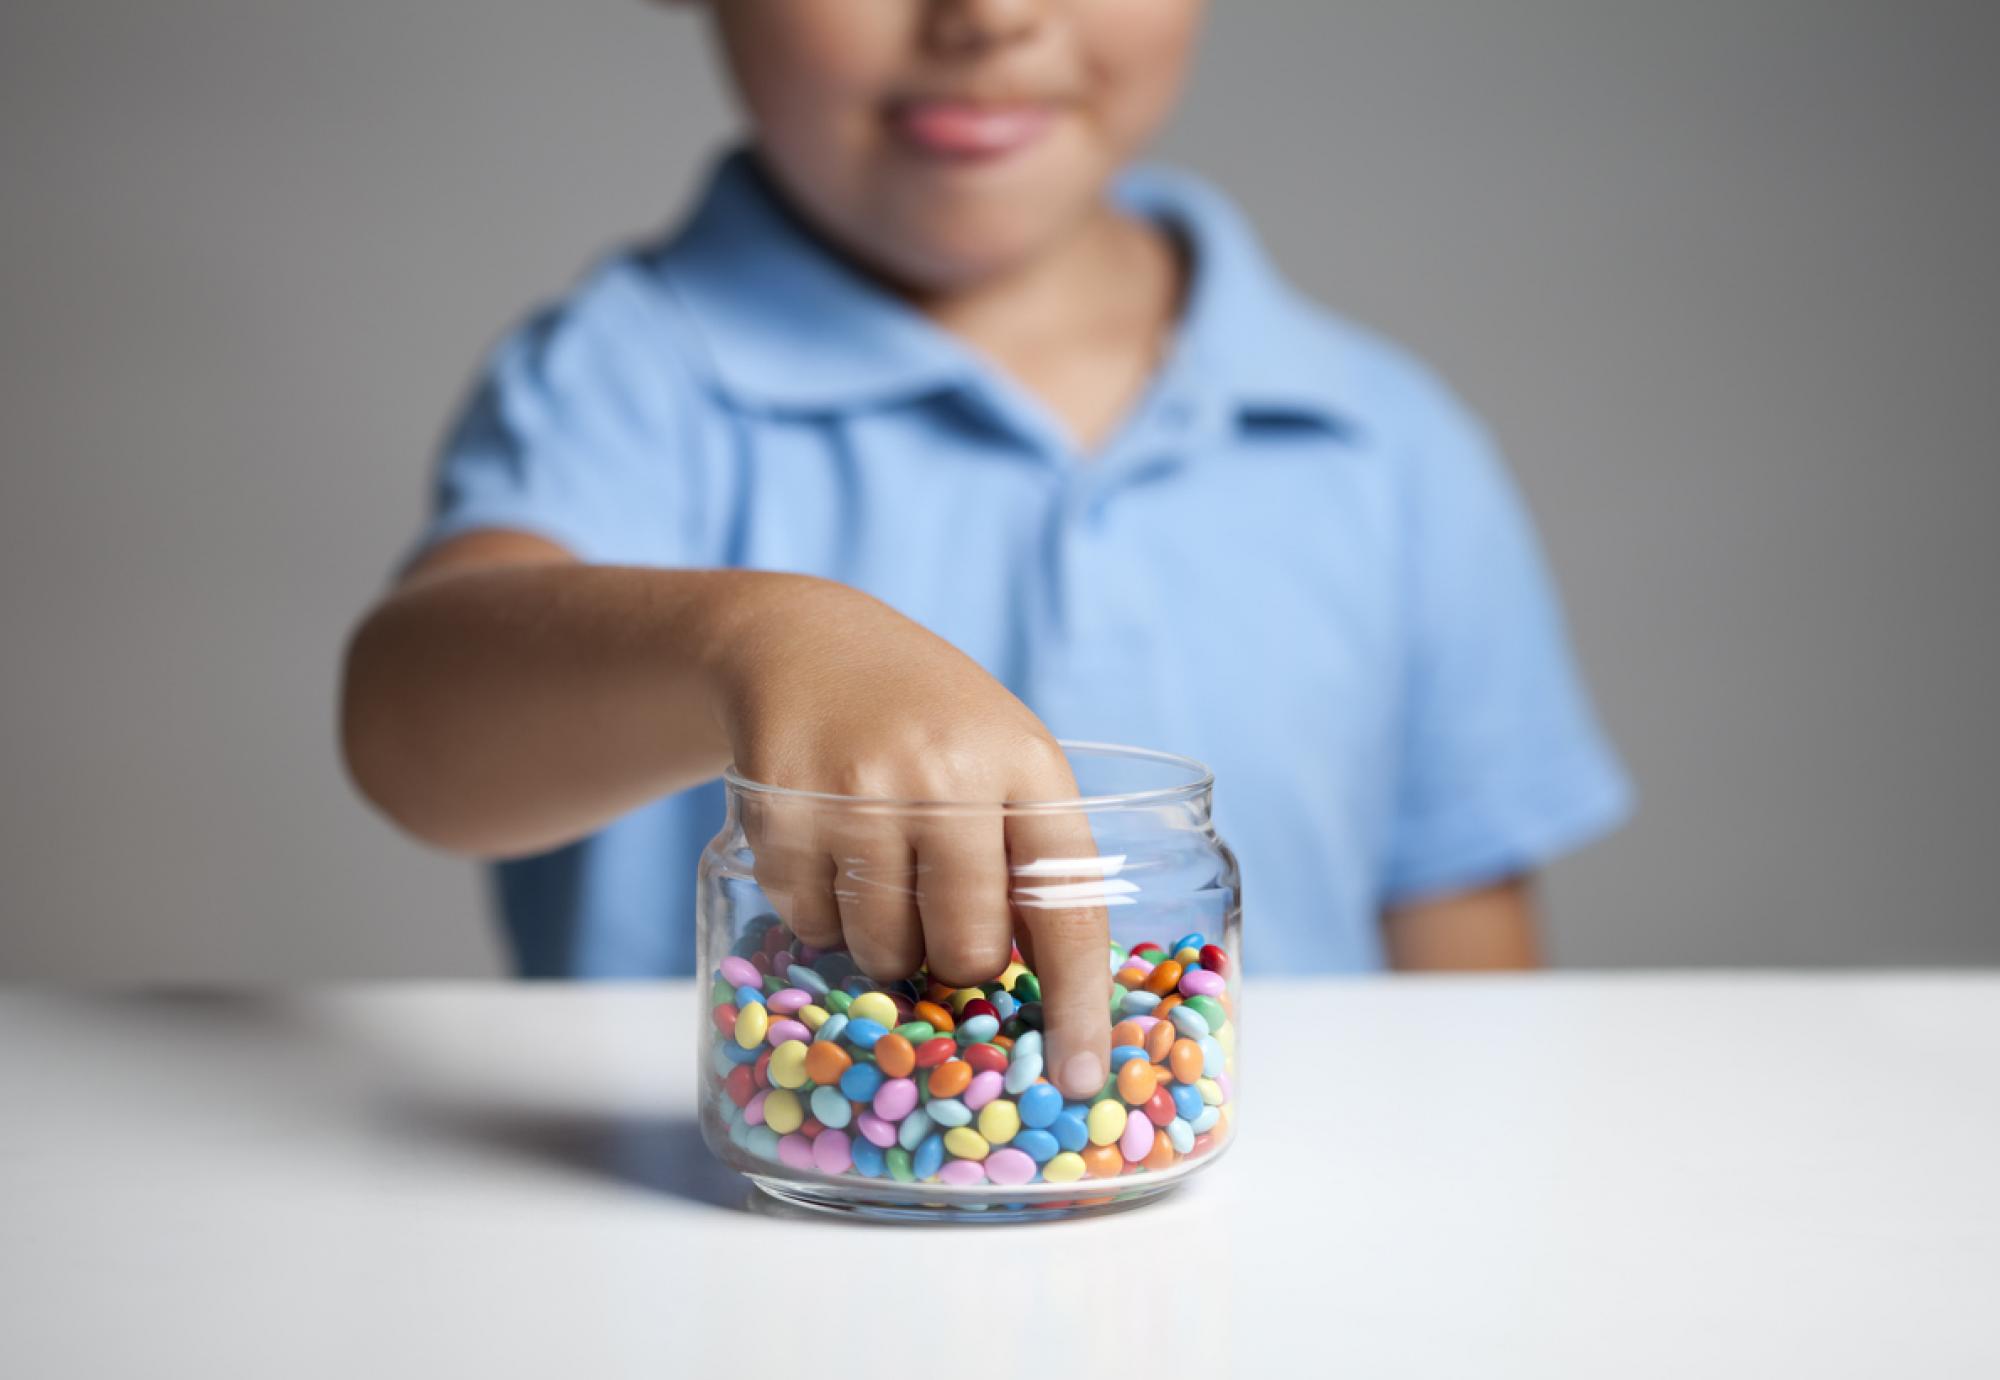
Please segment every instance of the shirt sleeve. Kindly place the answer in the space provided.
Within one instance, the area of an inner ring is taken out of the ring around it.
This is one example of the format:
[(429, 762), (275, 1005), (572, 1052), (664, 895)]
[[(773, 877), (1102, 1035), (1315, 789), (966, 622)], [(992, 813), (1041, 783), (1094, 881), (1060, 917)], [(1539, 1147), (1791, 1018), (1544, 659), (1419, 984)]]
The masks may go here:
[(1419, 453), (1412, 456), (1408, 511), (1408, 629), (1404, 731), (1385, 883), (1388, 905), (1520, 875), (1613, 829), (1631, 811), (1631, 787), (1598, 722), (1568, 644), (1559, 602), (1524, 504), (1481, 425), (1441, 390), (1423, 410), (1432, 419)]
[(513, 330), (492, 350), (444, 441), (436, 468), (429, 519), (409, 559), (448, 538), (482, 528), (513, 529), (545, 537), (587, 562), (662, 565), (687, 564), (698, 514), (690, 494), (698, 451), (695, 409), (668, 332), (640, 309), (629, 286), (602, 276), (561, 306), (544, 311)]

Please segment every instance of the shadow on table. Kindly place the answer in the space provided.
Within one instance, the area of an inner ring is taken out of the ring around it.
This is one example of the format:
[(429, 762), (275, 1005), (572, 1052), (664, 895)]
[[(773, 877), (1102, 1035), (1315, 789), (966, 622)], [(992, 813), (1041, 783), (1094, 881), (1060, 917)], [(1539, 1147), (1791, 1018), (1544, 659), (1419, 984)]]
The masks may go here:
[(760, 1212), (763, 1206), (750, 1201), (762, 1197), (748, 1181), (721, 1163), (707, 1149), (696, 1120), (682, 1117), (508, 1109), (428, 1107), (402, 1102), (393, 1109), (392, 1120), (402, 1130), (474, 1150), (499, 1153), (520, 1160), (679, 1199), (705, 1207), (737, 1212)]

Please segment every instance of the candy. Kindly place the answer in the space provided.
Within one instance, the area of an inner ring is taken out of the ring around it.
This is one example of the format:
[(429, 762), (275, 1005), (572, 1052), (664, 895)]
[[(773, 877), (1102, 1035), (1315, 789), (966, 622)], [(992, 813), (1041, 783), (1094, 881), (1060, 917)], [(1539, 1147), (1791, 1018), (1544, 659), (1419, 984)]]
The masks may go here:
[(957, 988), (925, 977), (879, 984), (861, 975), (846, 952), (809, 946), (769, 919), (754, 924), (711, 975), (704, 1026), (711, 1138), (790, 1171), (952, 1186), (1062, 1184), (1173, 1170), (1187, 1160), (1210, 1154), (1230, 1135), (1236, 1032), (1231, 1018), (1230, 957), (1200, 934), (1113, 952), (1108, 1079), (1095, 1094), (1071, 1101), (1052, 1083), (1044, 1044), (1041, 982), (1016, 956), (998, 980)]

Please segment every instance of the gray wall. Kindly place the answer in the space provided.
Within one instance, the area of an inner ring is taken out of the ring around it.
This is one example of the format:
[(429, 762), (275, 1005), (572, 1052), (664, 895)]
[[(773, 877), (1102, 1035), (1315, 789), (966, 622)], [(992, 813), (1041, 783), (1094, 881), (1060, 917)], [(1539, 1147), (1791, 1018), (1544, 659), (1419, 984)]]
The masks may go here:
[[(1555, 875), (1557, 954), (1571, 965), (2000, 961), (1984, 859), (1994, 841), (2000, 667), (1993, 630), (2000, 327), (1997, 6), (1816, 0), (1392, 0), (1221, 3), (1193, 92), (1166, 149), (1232, 187), (1303, 285), (1438, 362), (1495, 424), (1539, 512), (1601, 700), (1645, 792), (1638, 825)], [(0, 21), (0, 974), (84, 979), (273, 978), (486, 973), (497, 969), (471, 871), (405, 845), (347, 794), (331, 746), (335, 667), (342, 632), (413, 529), (429, 447), (479, 348), (532, 297), (558, 289), (602, 243), (667, 218), (728, 121), (696, 19), (629, 0), (177, 0), (173, 5), (7, 0)]]

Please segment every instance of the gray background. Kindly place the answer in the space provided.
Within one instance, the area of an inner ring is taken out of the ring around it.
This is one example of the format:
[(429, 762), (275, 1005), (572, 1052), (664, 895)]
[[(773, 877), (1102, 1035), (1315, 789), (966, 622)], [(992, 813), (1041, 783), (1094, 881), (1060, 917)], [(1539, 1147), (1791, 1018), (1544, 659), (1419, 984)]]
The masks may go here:
[[(1248, 206), (1299, 283), (1438, 363), (1494, 424), (1537, 508), (1602, 705), (1644, 791), (1639, 823), (1554, 876), (1556, 956), (1568, 965), (1996, 962), (2000, 940), (1984, 864), (1994, 842), (2000, 664), (1995, 645), (2000, 202), (1999, 6), (1818, 0), (1390, 0), (1283, 3), (1219, 4), (1194, 87), (1164, 150), (1221, 180)], [(729, 121), (697, 20), (630, 0), (7, 1), (0, 33), (0, 975), (88, 979), (315, 978), (496, 972), (472, 870), (403, 843), (348, 794), (332, 749), (339, 642), (417, 521), (429, 448), (479, 349), (531, 299), (559, 290), (601, 245), (668, 219)]]

